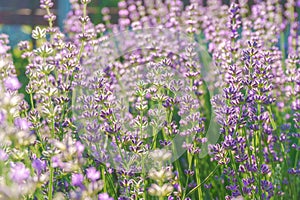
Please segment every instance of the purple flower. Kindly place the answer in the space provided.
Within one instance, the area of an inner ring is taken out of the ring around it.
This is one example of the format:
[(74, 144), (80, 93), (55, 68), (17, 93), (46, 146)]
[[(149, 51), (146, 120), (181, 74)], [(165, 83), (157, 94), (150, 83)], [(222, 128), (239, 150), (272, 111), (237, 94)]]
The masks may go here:
[(84, 176), (81, 174), (72, 174), (72, 178), (71, 182), (72, 180), (72, 185), (75, 186), (81, 187), (84, 179)]
[(270, 172), (270, 171), (267, 165), (266, 164), (262, 164), (264, 165), (261, 165), (261, 172), (262, 174), (266, 174)]
[(32, 166), (37, 172), (39, 174), (44, 170), (46, 169), (46, 161), (43, 161), (39, 159), (34, 159), (32, 162)]
[(64, 164), (61, 160), (59, 156), (57, 155), (55, 156), (53, 156), (52, 159), (52, 165), (55, 169), (56, 168), (58, 167), (63, 168)]
[[(5, 54), (6, 54), (9, 49), (10, 51), (10, 47), (6, 45), (1, 44), (0, 47), (0, 54), (4, 55)], [(0, 37), (0, 39), (4, 39), (7, 40), (8, 36), (4, 34), (1, 34)], [(4, 44), (6, 43), (5, 41)]]
[(3, 122), (5, 121), (5, 115), (1, 110), (0, 113), (0, 125), (4, 123)]
[(79, 141), (77, 141), (75, 145), (78, 153), (80, 155), (83, 153), (84, 149), (84, 145)]
[(4, 85), (6, 88), (6, 89), (14, 91), (20, 89), (21, 87), (22, 86), (17, 77), (8, 77), (8, 78), (4, 80)]
[(174, 197), (170, 196), (169, 195), (168, 200), (174, 200)]
[(16, 118), (14, 122), (15, 126), (20, 129), (23, 130), (29, 130), (29, 129), (31, 125), (31, 123), (26, 120), (28, 119), (22, 118)]
[(110, 196), (106, 193), (102, 193), (98, 195), (98, 200), (113, 200), (113, 198), (112, 197), (108, 197)]
[(87, 174), (87, 178), (91, 180), (92, 182), (97, 181), (100, 177), (100, 172), (95, 169), (94, 167), (90, 167), (89, 169), (88, 167), (86, 174)]
[(1, 149), (0, 150), (0, 161), (6, 161), (8, 158), (8, 156), (6, 152)]
[(11, 179), (15, 182), (19, 184), (24, 183), (25, 180), (29, 178), (30, 172), (31, 171), (27, 168), (26, 168), (24, 164), (20, 162), (16, 163), (11, 163), (10, 176)]

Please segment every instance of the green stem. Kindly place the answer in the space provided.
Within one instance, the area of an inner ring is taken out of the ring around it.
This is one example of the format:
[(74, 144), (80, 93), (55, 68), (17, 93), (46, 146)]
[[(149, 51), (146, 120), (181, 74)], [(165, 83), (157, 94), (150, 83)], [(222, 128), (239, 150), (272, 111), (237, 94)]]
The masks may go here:
[[(188, 169), (191, 170), (192, 162), (193, 158), (189, 152), (187, 152), (188, 163), (189, 165), (188, 164)], [(182, 199), (185, 199), (186, 194), (188, 186), (189, 176), (190, 175), (187, 175), (186, 180), (186, 182), (183, 195), (182, 194)]]
[[(229, 153), (231, 157), (231, 165), (235, 172), (238, 173), (238, 169), (236, 164), (234, 156), (231, 150)], [(242, 195), (243, 195), (242, 187), (242, 183), (240, 177), (237, 178), (238, 181), (239, 189)]]
[(51, 162), (49, 167), (50, 169), (49, 181), (48, 190), (48, 200), (52, 200), (53, 196), (53, 181), (54, 173), (54, 169), (51, 165)]
[[(49, 7), (46, 8), (47, 15), (49, 15), (50, 17), (51, 13)], [(49, 20), (49, 27), (52, 28), (53, 26), (53, 21), (51, 20)]]
[[(262, 142), (262, 138), (263, 130), (262, 132), (263, 126), (262, 128), (262, 123), (263, 122), (259, 121), (259, 131), (257, 132), (255, 136), (256, 140), (255, 145), (255, 149), (259, 151), (258, 154), (259, 158), (257, 159), (258, 169), (259, 170), (261, 166), (263, 159), (264, 161), (263, 154), (262, 155), (263, 148), (261, 142)], [(262, 180), (261, 172), (259, 172), (258, 175), (258, 183), (260, 199), (262, 196), (262, 191), (261, 184), (260, 180)], [(258, 107), (258, 114), (256, 115), (260, 116), (261, 114), (261, 105), (259, 102)], [(261, 95), (260, 92), (259, 95)], [(256, 151), (255, 153), (257, 153)]]
[(297, 167), (299, 156), (299, 151), (298, 149), (295, 157), (294, 166), (295, 169)]
[(34, 108), (34, 106), (33, 95), (31, 91), (29, 95), (30, 95), (30, 100), (31, 110), (35, 109)]
[[(198, 163), (199, 165), (199, 158), (196, 158), (195, 161), (195, 172), (197, 186), (198, 185), (202, 184), (201, 183), (201, 181), (199, 168)], [(198, 188), (198, 198), (199, 200), (203, 199), (202, 189), (200, 185), (199, 187)]]
[(214, 169), (203, 181), (204, 182), (202, 182), (192, 189), (186, 196), (188, 196), (192, 194), (194, 192), (205, 183), (207, 182), (212, 175), (214, 175), (220, 165), (217, 165)]
[(103, 190), (106, 194), (107, 192), (107, 190), (106, 185), (107, 187), (105, 175), (105, 170), (104, 166), (102, 167), (101, 167), (102, 181), (103, 179), (104, 186)]

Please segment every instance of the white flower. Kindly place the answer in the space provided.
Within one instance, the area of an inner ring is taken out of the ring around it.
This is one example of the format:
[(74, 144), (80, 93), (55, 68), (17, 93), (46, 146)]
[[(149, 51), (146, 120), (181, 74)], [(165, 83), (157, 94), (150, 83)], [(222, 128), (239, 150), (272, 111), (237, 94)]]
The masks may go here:
[(156, 169), (152, 169), (148, 172), (150, 173), (148, 174), (150, 178), (154, 180), (163, 182), (167, 180), (170, 180), (171, 179), (173, 175), (171, 171), (163, 168), (164, 169), (162, 169), (158, 171), (154, 170)]
[(151, 152), (150, 151), (149, 157), (155, 161), (161, 162), (169, 160), (172, 156), (171, 152), (170, 152), (165, 149), (157, 149), (155, 150)]
[(32, 32), (32, 38), (37, 39), (41, 39), (46, 37), (46, 29), (41, 29), (38, 25)]
[(160, 186), (156, 184), (152, 184), (150, 188), (148, 190), (149, 194), (153, 196), (156, 196), (161, 197), (168, 196), (171, 192), (172, 194), (173, 188), (173, 186), (171, 184), (167, 183), (165, 184), (161, 186)]

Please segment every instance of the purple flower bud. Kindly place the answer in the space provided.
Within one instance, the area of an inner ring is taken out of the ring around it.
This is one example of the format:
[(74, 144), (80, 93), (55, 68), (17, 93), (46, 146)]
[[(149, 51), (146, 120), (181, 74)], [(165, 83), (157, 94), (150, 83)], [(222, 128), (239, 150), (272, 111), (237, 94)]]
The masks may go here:
[(53, 4), (52, 0), (40, 0), (40, 7), (46, 9), (44, 8), (49, 8), (53, 7), (54, 4)]
[(31, 171), (27, 168), (25, 166), (23, 163), (19, 162), (20, 163), (11, 163), (10, 176), (11, 179), (15, 182), (19, 184), (24, 183), (25, 180), (29, 178), (30, 172)]
[(261, 165), (261, 172), (262, 174), (266, 174), (270, 172), (270, 171), (267, 165), (266, 164), (262, 164), (264, 165)]
[(98, 200), (113, 200), (113, 198), (112, 197), (108, 197), (110, 196), (106, 193), (102, 193), (98, 195)]
[(91, 180), (92, 182), (97, 181), (100, 177), (100, 172), (95, 169), (94, 167), (90, 167), (89, 169), (88, 167), (86, 174), (87, 174), (87, 178)]
[(6, 88), (6, 89), (14, 91), (20, 89), (21, 87), (22, 86), (17, 77), (8, 77), (8, 78), (4, 80), (4, 85)]
[(168, 200), (174, 200), (174, 197), (170, 196), (169, 195)]
[(122, 2), (118, 2), (118, 7), (121, 8), (126, 8), (127, 4), (126, 1), (120, 1)]
[(149, 93), (148, 92), (145, 96), (146, 99), (151, 99), (151, 94)]
[(133, 4), (129, 6), (128, 9), (131, 13), (132, 12), (136, 10), (136, 6)]
[(300, 110), (300, 99), (296, 99), (298, 100), (293, 101), (291, 107), (293, 110)]
[(104, 7), (101, 12), (103, 15), (108, 15), (110, 12), (109, 8), (105, 7)]
[(30, 46), (28, 41), (22, 41), (18, 43), (18, 46), (21, 51), (26, 51), (30, 49)]
[(212, 184), (211, 183), (209, 184), (204, 184), (204, 186), (207, 190), (208, 189), (212, 188)]
[(123, 17), (129, 16), (127, 15), (129, 14), (128, 10), (120, 10), (119, 13), (120, 16)]

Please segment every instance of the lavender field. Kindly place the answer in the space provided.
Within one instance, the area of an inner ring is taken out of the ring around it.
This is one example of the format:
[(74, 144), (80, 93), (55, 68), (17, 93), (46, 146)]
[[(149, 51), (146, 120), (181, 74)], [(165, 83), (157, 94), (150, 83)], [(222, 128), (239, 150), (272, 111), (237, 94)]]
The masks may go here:
[[(240, 0), (225, 4), (218, 0), (203, 1), (199, 0), (182, 1), (178, 0), (121, 0), (118, 5), (119, 11), (118, 24), (112, 23), (109, 7), (102, 9), (102, 24), (94, 24), (88, 15), (87, 7), (91, 0), (70, 0), (72, 9), (68, 14), (63, 30), (53, 25), (56, 17), (51, 11), (53, 0), (40, 0), (40, 7), (48, 12), (44, 17), (48, 23), (48, 27), (36, 26), (31, 35), (35, 45), (29, 41), (22, 41), (17, 45), (27, 68), (25, 74), (29, 81), (25, 86), (19, 79), (13, 58), (8, 36), (0, 33), (0, 200), (61, 200), (65, 199), (84, 200), (150, 200), (154, 199), (165, 200), (265, 200), (300, 200), (300, 65), (300, 0), (281, 1), (277, 0), (254, 1)], [(21, 92), (22, 85), (26, 92)]]

